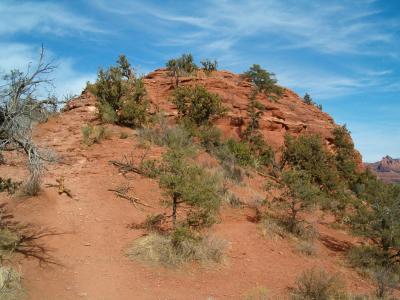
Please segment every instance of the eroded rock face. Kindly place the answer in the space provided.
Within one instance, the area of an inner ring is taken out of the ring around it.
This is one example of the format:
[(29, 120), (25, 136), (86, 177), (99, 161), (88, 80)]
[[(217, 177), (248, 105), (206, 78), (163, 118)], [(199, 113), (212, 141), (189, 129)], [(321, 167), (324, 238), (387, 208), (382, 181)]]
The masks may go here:
[[(336, 125), (331, 117), (317, 108), (311, 105), (304, 104), (301, 97), (286, 88), (283, 97), (276, 102), (271, 101), (263, 94), (258, 94), (257, 100), (265, 106), (266, 110), (260, 121), (260, 129), (264, 137), (273, 148), (278, 149), (283, 145), (285, 132), (295, 135), (308, 132), (321, 135), (325, 140), (328, 145), (332, 138), (332, 130)], [(221, 97), (223, 104), (228, 110), (227, 115), (217, 121), (216, 125), (226, 134), (233, 137), (237, 137), (241, 130), (245, 128), (248, 122), (247, 111), (248, 100), (252, 90), (252, 84), (244, 79), (239, 75), (226, 71), (217, 71), (208, 76), (201, 71), (199, 71), (196, 76), (180, 78), (180, 85), (202, 85), (211, 92), (217, 94)], [(176, 109), (169, 100), (171, 92), (174, 88), (174, 79), (169, 76), (166, 69), (158, 69), (147, 75), (144, 79), (150, 102), (153, 104), (155, 110), (169, 112)]]
[(389, 156), (384, 156), (381, 161), (374, 163), (366, 164), (366, 166), (374, 172), (378, 177), (379, 178), (388, 183), (400, 183), (400, 159), (395, 159)]

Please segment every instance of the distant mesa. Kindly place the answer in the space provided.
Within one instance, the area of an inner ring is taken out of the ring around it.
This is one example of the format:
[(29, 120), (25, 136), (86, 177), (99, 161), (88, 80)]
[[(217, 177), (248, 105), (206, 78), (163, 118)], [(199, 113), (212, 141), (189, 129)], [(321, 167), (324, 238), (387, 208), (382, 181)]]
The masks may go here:
[(400, 158), (396, 159), (392, 158), (392, 157), (388, 155), (384, 157), (380, 161), (373, 163), (366, 163), (366, 166), (375, 173), (376, 173), (379, 178), (388, 183), (400, 183)]

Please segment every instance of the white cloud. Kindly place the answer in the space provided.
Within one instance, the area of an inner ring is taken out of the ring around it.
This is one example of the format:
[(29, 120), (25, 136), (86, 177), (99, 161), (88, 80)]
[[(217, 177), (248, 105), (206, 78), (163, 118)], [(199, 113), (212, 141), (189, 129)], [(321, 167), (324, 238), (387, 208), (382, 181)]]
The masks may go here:
[(45, 2), (27, 2), (7, 1), (8, 0), (0, 2), (0, 35), (10, 35), (23, 32), (26, 33), (47, 33), (59, 35), (71, 34), (73, 32), (105, 33), (105, 31), (96, 26), (90, 19), (74, 14), (69, 11), (63, 6), (55, 3)]

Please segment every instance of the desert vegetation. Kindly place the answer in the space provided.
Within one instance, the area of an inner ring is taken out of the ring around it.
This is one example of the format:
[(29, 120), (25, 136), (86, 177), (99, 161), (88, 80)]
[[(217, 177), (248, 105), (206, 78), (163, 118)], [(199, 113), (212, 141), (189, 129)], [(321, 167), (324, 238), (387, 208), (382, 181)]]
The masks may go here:
[(193, 56), (190, 54), (182, 54), (181, 57), (177, 58), (171, 59), (166, 63), (166, 66), (170, 76), (172, 76), (175, 80), (175, 82), (176, 88), (179, 84), (179, 78), (183, 76), (187, 76), (195, 74), (194, 73), (198, 68), (197, 66), (194, 62)]
[(41, 89), (51, 86), (52, 82), (48, 79), (48, 75), (56, 68), (52, 64), (45, 62), (44, 49), (42, 48), (38, 62), (33, 68), (28, 68), (28, 72), (22, 72), (18, 70), (14, 70), (2, 77), (3, 84), (0, 91), (0, 151), (10, 151), (17, 150), (23, 152), (27, 158), (27, 167), (29, 171), (29, 178), (24, 186), (25, 192), (29, 195), (37, 195), (40, 189), (41, 179), (45, 161), (51, 160), (51, 156), (42, 149), (36, 146), (32, 138), (32, 129), (35, 124), (44, 120), (53, 112), (55, 112), (57, 105), (57, 100), (51, 95), (46, 98), (41, 98)]
[(177, 87), (174, 91), (172, 97), (171, 102), (176, 105), (177, 109), (179, 113), (179, 117), (183, 119), (188, 122), (191, 122), (198, 126), (206, 123), (210, 121), (213, 117), (217, 117), (223, 114), (224, 110), (221, 104), (221, 101), (218, 95), (210, 93), (202, 86), (197, 86), (193, 87), (189, 86), (184, 86), (182, 87)]
[(320, 104), (315, 103), (312, 98), (307, 92), (303, 97), (303, 102), (308, 105), (311, 105), (316, 107), (320, 110), (322, 111), (322, 105)]
[(89, 125), (85, 125), (81, 128), (82, 134), (83, 144), (87, 146), (90, 146), (94, 144), (99, 143), (104, 139), (108, 138), (109, 135), (106, 128), (103, 126), (99, 126), (88, 124)]
[(213, 71), (217, 71), (218, 66), (218, 62), (215, 60), (213, 61), (209, 59), (205, 59), (201, 61), (202, 69), (207, 75), (210, 75)]
[[(221, 199), (220, 187), (218, 178), (195, 164), (189, 156), (191, 152), (181, 148), (172, 146), (163, 156), (158, 167), (154, 161), (147, 161), (143, 174), (153, 178), (159, 178), (159, 185), (165, 192), (167, 199), (166, 203), (171, 209), (170, 216), (160, 215), (150, 216), (141, 226), (153, 233), (147, 236), (134, 241), (133, 246), (127, 251), (130, 257), (152, 262), (160, 263), (164, 265), (178, 265), (185, 262), (192, 261), (206, 262), (210, 261), (221, 262), (223, 254), (223, 242), (202, 233), (207, 228), (211, 227), (216, 221)], [(162, 231), (160, 224), (166, 226)], [(186, 208), (181, 211), (181, 207)]]
[(101, 120), (106, 123), (114, 123), (131, 127), (140, 127), (146, 122), (147, 118), (148, 101), (146, 99), (146, 92), (142, 78), (137, 77), (125, 55), (120, 55), (116, 66), (112, 66), (105, 70), (99, 69), (96, 82), (92, 84), (88, 82), (86, 89), (95, 95), (98, 101), (99, 112)]
[(271, 73), (264, 69), (258, 64), (253, 64), (249, 69), (249, 70), (243, 73), (243, 77), (249, 79), (254, 85), (257, 92), (265, 93), (269, 99), (273, 101), (277, 101), (282, 95), (284, 90), (283, 88), (277, 85), (277, 80), (274, 73)]
[[(235, 80), (246, 87), (247, 104), (240, 107), (242, 122), (235, 134), (223, 134), (215, 121), (226, 117), (227, 111), (219, 95), (196, 83), (196, 80), (209, 80), (208, 76), (217, 76), (217, 61), (203, 60), (200, 73), (191, 53), (167, 61), (167, 69), (161, 72), (167, 86), (169, 104), (175, 112), (164, 113), (157, 105), (151, 107), (145, 85), (146, 79), (138, 77), (125, 56), (120, 55), (115, 66), (99, 70), (96, 82), (87, 84), (86, 92), (95, 95), (99, 118), (80, 125), (79, 142), (87, 147), (78, 147), (80, 151), (96, 150), (92, 145), (102, 143), (100, 151), (111, 145), (107, 143), (109, 123), (119, 125), (119, 142), (134, 147), (132, 154), (119, 161), (114, 156), (109, 162), (117, 167), (127, 184), (109, 188), (115, 195), (132, 203), (136, 209), (151, 211), (143, 222), (131, 224), (129, 228), (143, 231), (143, 235), (133, 241), (126, 251), (129, 258), (170, 267), (177, 267), (187, 263), (220, 263), (225, 260), (227, 243), (212, 234), (215, 224), (221, 221), (221, 211), (228, 207), (232, 214), (253, 211), (255, 216), (247, 216), (249, 221), (259, 224), (253, 227), (260, 238), (285, 240), (293, 248), (295, 255), (318, 256), (320, 247), (318, 227), (310, 219), (311, 212), (335, 218), (333, 224), (358, 237), (364, 243), (345, 250), (347, 264), (374, 283), (377, 288), (373, 297), (389, 300), (398, 283), (400, 248), (400, 224), (398, 220), (400, 197), (400, 188), (380, 181), (367, 170), (360, 168), (350, 133), (345, 126), (335, 126), (328, 138), (305, 130), (292, 135), (286, 133), (281, 149), (272, 148), (261, 121), (269, 108), (280, 103), (265, 103), (266, 99), (283, 102), (284, 88), (278, 86), (274, 75), (256, 64)], [(44, 63), (43, 51), (37, 68), (29, 75), (15, 70), (3, 78), (8, 82), (1, 94), (0, 111), (0, 148), (1, 152), (19, 150), (27, 156), (30, 177), (24, 187), (29, 194), (38, 194), (44, 163), (51, 156), (33, 143), (32, 127), (54, 113), (55, 98), (41, 99), (35, 96), (39, 85), (51, 83), (43, 77), (54, 69), (51, 65)], [(44, 250), (34, 242), (45, 235), (15, 221), (11, 215), (1, 206), (0, 238), (1, 246), (0, 286), (8, 293), (20, 293), (20, 277), (7, 262), (14, 252), (41, 258)], [(290, 292), (293, 299), (351, 299), (339, 277), (317, 268), (303, 271)], [(158, 186), (162, 200), (159, 206), (146, 199), (130, 195), (130, 172)], [(15, 179), (0, 177), (0, 192), (15, 193), (23, 183)], [(255, 177), (262, 188), (262, 193), (251, 185)], [(307, 93), (303, 101), (308, 105), (316, 105)], [(251, 197), (237, 194), (236, 190), (247, 190)], [(149, 158), (146, 154), (155, 148), (158, 152)], [(191, 80), (180, 80), (183, 76), (193, 77)], [(143, 152), (138, 163), (139, 150)], [(287, 128), (282, 124), (279, 130)]]

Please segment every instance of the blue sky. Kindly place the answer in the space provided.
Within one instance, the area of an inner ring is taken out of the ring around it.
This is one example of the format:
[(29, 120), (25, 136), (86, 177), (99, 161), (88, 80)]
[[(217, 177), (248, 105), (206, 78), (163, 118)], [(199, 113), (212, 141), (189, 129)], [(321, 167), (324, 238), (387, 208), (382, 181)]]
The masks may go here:
[(15, 68), (23, 68), (37, 57), (40, 44), (44, 44), (48, 54), (59, 67), (54, 75), (57, 95), (61, 96), (71, 93), (79, 93), (87, 80), (94, 80), (98, 67), (113, 64), (120, 53), (125, 53), (139, 73), (143, 74), (164, 65), (166, 60), (186, 52), (192, 53), (196, 59), (209, 58), (218, 60), (220, 68), (240, 72), (245, 71), (252, 63), (258, 63), (268, 70), (276, 73), (279, 83), (292, 89), (302, 95), (307, 91), (340, 124), (346, 123), (365, 161), (375, 161), (387, 154), (400, 158), (400, 1), (395, 0), (319, 1), (262, 0), (232, 1), (219, 0), (191, 1), (131, 1), (125, 0), (15, 1), (1, 0), (0, 5), (0, 70), (5, 71)]

